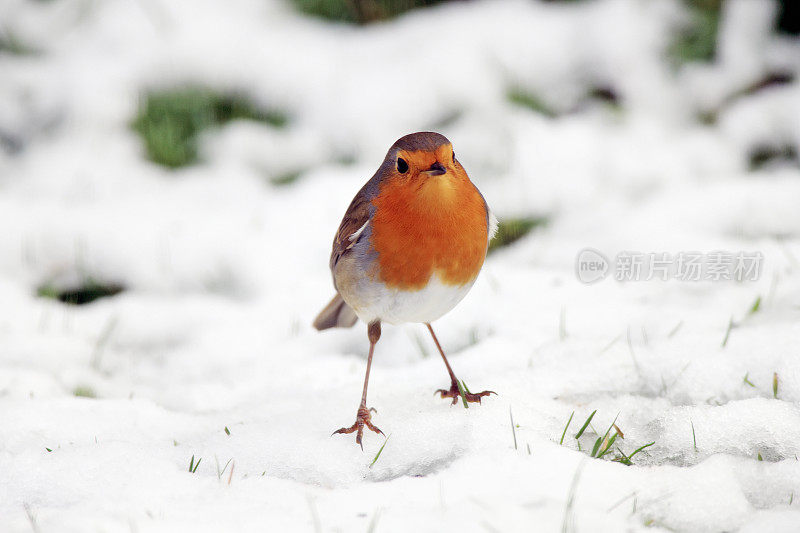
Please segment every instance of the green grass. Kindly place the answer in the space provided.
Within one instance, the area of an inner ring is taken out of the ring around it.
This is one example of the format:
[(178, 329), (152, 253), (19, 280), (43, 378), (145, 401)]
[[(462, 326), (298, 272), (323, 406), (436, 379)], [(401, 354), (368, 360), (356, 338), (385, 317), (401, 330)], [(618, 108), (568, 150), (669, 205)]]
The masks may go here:
[(92, 398), (96, 398), (96, 393), (91, 387), (79, 385), (73, 389), (73, 395), (77, 397)]
[(534, 94), (519, 87), (512, 87), (507, 90), (506, 95), (507, 100), (511, 103), (518, 106), (523, 107), (546, 117), (553, 118), (557, 116), (556, 112), (544, 102), (541, 98)]
[(199, 466), (202, 460), (202, 458), (198, 459), (196, 463), (195, 461), (195, 457), (196, 456), (192, 455), (189, 466), (189, 472), (194, 474)]
[(733, 316), (731, 316), (722, 342), (721, 345), (722, 348), (725, 348), (729, 340), (732, 329), (738, 325), (733, 321)]
[(283, 113), (276, 110), (265, 110), (259, 108), (243, 95), (232, 93), (220, 93), (208, 88), (198, 87), (185, 87), (181, 88), (151, 92), (142, 96), (136, 118), (132, 121), (132, 127), (142, 138), (148, 158), (152, 161), (169, 168), (177, 168), (198, 162), (197, 137), (202, 131), (219, 126), (234, 120), (250, 120), (260, 122), (275, 127), (284, 127), (288, 121), (288, 117)]
[[(645, 449), (655, 444), (655, 442), (651, 442), (643, 445), (636, 449), (632, 453), (627, 454), (619, 447), (618, 440), (624, 439), (624, 435), (622, 431), (616, 424), (619, 413), (601, 436), (591, 427), (591, 422), (598, 410), (594, 410), (587, 418), (577, 433), (573, 436), (578, 450), (586, 453), (589, 457), (597, 459), (602, 459), (608, 456), (612, 461), (621, 463), (629, 466), (634, 464), (632, 458)], [(592, 448), (584, 450), (581, 445), (580, 438), (587, 433), (587, 428), (596, 435)], [(561, 437), (559, 441), (559, 445), (563, 445), (565, 437), (574, 415), (574, 410), (570, 416), (563, 430)]]
[(629, 455), (625, 455), (618, 447), (618, 451), (621, 456), (619, 459), (615, 459), (615, 461), (629, 466), (633, 465), (632, 458), (637, 454), (643, 450), (655, 444), (655, 441), (643, 445), (636, 449)]
[(88, 276), (80, 285), (67, 288), (60, 288), (51, 283), (46, 283), (38, 287), (36, 293), (38, 297), (54, 299), (70, 305), (82, 305), (90, 303), (100, 298), (113, 296), (118, 294), (125, 290), (125, 287), (120, 284), (114, 283), (100, 282)]
[(758, 170), (774, 162), (786, 162), (797, 165), (800, 161), (796, 147), (789, 144), (773, 146), (766, 145), (754, 147), (748, 155), (749, 165), (749, 169), (752, 171)]
[(382, 445), (379, 449), (371, 463), (370, 462), (369, 468), (372, 468), (374, 465), (378, 460), (391, 435), (387, 436)]
[(280, 187), (290, 185), (294, 183), (299, 179), (302, 174), (302, 171), (291, 171), (269, 177), (269, 180), (272, 185)]
[(4, 54), (20, 56), (31, 55), (35, 55), (37, 51), (23, 42), (12, 32), (6, 29), (0, 28), (0, 55)]
[(761, 308), (762, 300), (761, 296), (759, 294), (743, 317), (741, 321), (738, 322), (734, 321), (733, 315), (731, 315), (721, 346), (723, 348), (725, 348), (730, 338), (730, 335), (733, 329), (740, 327), (744, 321), (753, 315), (759, 312)]
[(559, 444), (563, 445), (564, 438), (572, 420), (574, 416), (574, 412), (573, 410), (564, 428), (564, 430), (560, 439)]
[(466, 389), (468, 393), (468, 389), (466, 388), (466, 384), (462, 381), (457, 381), (460, 396), (462, 400), (464, 408), (467, 409), (469, 408), (468, 403), (466, 398), (465, 389)]
[(593, 418), (597, 411), (595, 409), (589, 416), (584, 423), (578, 432), (576, 433), (574, 437), (576, 440), (580, 438), (583, 434)]
[(708, 62), (713, 61), (716, 55), (716, 44), (718, 29), (720, 24), (722, 0), (684, 0), (683, 2), (689, 14), (689, 22), (676, 34), (668, 52), (670, 58), (678, 65), (691, 62)]
[(548, 218), (529, 216), (527, 217), (508, 218), (499, 221), (496, 235), (489, 244), (489, 253), (513, 243), (522, 238), (536, 228), (546, 226)]
[(306, 14), (332, 21), (362, 24), (390, 19), (412, 9), (438, 4), (446, 0), (291, 0), (295, 7), (300, 11)]
[[(215, 460), (216, 469), (218, 480), (221, 480), (222, 475), (223, 475), (233, 460), (233, 458), (229, 459), (221, 469), (220, 464), (216, 455), (214, 456)], [(190, 471), (195, 472), (191, 470), (191, 461), (190, 464)], [(198, 466), (200, 461), (199, 460), (197, 464)], [(195, 468), (196, 471), (196, 465)]]

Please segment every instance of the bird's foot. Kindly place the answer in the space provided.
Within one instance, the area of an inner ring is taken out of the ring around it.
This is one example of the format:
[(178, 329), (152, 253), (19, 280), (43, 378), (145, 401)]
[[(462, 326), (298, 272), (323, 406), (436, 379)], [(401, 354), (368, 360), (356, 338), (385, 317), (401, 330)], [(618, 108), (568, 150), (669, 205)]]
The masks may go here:
[(347, 434), (357, 432), (356, 439), (356, 443), (360, 445), (363, 451), (362, 437), (365, 426), (374, 432), (384, 435), (384, 433), (377, 427), (371, 423), (371, 412), (373, 411), (378, 412), (371, 408), (368, 409), (363, 403), (358, 409), (355, 423), (349, 427), (344, 427), (333, 432), (333, 434)]
[(477, 393), (471, 393), (462, 382), (463, 390), (460, 390), (458, 383), (453, 381), (449, 390), (439, 389), (434, 394), (440, 394), (440, 398), (452, 398), (452, 404), (456, 404), (461, 399), (463, 394), (463, 401), (474, 403), (476, 402), (480, 404), (482, 397), (497, 393), (493, 391), (484, 391)]

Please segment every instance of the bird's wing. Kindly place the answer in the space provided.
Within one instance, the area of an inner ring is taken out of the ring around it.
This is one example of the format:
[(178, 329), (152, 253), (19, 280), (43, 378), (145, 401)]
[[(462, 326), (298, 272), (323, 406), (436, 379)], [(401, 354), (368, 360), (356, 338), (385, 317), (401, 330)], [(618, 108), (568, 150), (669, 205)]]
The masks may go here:
[(487, 205), (488, 231), (488, 241), (491, 241), (497, 233), (499, 222), (497, 218), (492, 211)]
[(330, 261), (330, 268), (333, 270), (341, 257), (353, 247), (362, 233), (369, 223), (370, 219), (370, 200), (365, 187), (355, 196), (344, 216), (334, 239)]

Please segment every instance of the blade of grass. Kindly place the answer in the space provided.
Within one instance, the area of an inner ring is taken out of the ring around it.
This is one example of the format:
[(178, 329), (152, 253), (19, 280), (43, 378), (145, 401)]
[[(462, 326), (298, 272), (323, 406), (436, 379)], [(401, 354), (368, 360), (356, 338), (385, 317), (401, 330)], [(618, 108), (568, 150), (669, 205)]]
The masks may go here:
[(202, 458), (198, 459), (196, 463), (194, 461), (195, 457), (193, 454), (190, 460), (189, 471), (192, 473), (196, 473), (197, 468), (198, 468), (202, 460)]
[(655, 440), (638, 448), (633, 452), (629, 455), (627, 456), (629, 460), (631, 459), (637, 454), (644, 449), (649, 447), (655, 444)]
[(693, 423), (693, 421), (690, 421), (692, 429), (694, 451), (697, 452), (699, 451), (696, 444), (696, 436), (695, 429)]
[(604, 444), (598, 454), (596, 458), (601, 458), (610, 453), (616, 439), (619, 434), (615, 432), (608, 440), (604, 440)]
[(615, 461), (629, 466), (633, 464), (630, 460), (629, 456), (625, 455), (625, 454), (618, 446), (617, 448), (617, 452), (622, 456), (613, 460)]
[(234, 474), (235, 464), (235, 460), (231, 465), (231, 467), (228, 478), (227, 484), (230, 485), (232, 480), (233, 472)]
[(467, 409), (469, 408), (465, 392), (465, 386), (462, 381), (457, 381), (457, 384), (459, 389), (459, 393), (463, 403), (464, 408)]
[(602, 442), (603, 438), (604, 437), (598, 437), (596, 440), (591, 452), (590, 456), (594, 458), (596, 455)]
[(668, 333), (667, 337), (670, 338), (674, 336), (682, 326), (683, 324), (683, 320), (680, 320), (672, 330)]
[(590, 423), (597, 411), (595, 409), (589, 416), (574, 438), (579, 439), (582, 435)]
[(509, 407), (509, 412), (511, 424), (515, 450), (519, 449), (518, 448), (514, 422), (511, 407)]
[(748, 316), (754, 314), (759, 311), (761, 303), (761, 296), (759, 295), (754, 302), (748, 312)]
[(572, 412), (565, 427), (564, 428), (559, 444), (563, 446), (563, 441), (566, 433), (569, 427), (574, 415), (574, 411), (572, 411)]
[(731, 316), (729, 320), (729, 323), (723, 340), (721, 345), (723, 348), (726, 347), (728, 341), (730, 336), (731, 331), (735, 325), (733, 320), (733, 316)]
[(571, 483), (566, 504), (562, 526), (562, 533), (566, 533), (572, 529), (573, 521), (572, 511), (574, 506), (577, 488), (580, 478), (582, 470), (585, 465), (585, 458), (579, 465), (576, 470)]
[(382, 445), (379, 449), (372, 462), (370, 463), (369, 468), (373, 468), (371, 467), (376, 463), (380, 456), (383, 450), (391, 435), (387, 436)]

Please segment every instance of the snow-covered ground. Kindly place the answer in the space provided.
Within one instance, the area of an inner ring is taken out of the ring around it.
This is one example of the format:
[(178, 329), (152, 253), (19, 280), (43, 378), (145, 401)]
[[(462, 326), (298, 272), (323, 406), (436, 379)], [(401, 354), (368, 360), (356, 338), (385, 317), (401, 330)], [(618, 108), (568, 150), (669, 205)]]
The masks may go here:
[[(333, 25), (300, 16), (278, 1), (5, 1), (0, 7), (0, 25), (38, 53), (19, 56), (0, 53), (0, 131), (14, 140), (0, 151), (0, 526), (1, 531), (796, 531), (800, 530), (800, 275), (800, 170), (795, 159), (749, 170), (748, 155), (755, 147), (791, 145), (800, 152), (800, 84), (796, 81), (735, 97), (773, 72), (800, 74), (800, 42), (771, 33), (776, 4), (752, 0), (728, 0), (715, 63), (674, 67), (664, 58), (672, 30), (685, 15), (678, 2), (622, 0), (559, 4), (511, 0), (452, 4), (412, 13), (393, 22), (361, 28)], [(351, 197), (376, 168), (392, 141), (407, 132), (436, 128), (445, 135), (499, 217), (547, 216), (550, 224), (491, 255), (475, 288), (461, 305), (434, 325), (457, 373), (474, 390), (491, 389), (500, 393), (467, 410), (431, 395), (449, 381), (423, 326), (385, 327), (374, 361), (369, 398), (375, 422), (390, 438), (372, 467), (383, 438), (367, 432), (363, 453), (351, 436), (330, 436), (332, 430), (352, 423), (359, 400), (368, 344), (364, 327), (318, 333), (309, 324), (333, 293), (327, 265), (332, 235)], [(141, 142), (129, 126), (143, 90), (184, 84), (239, 91), (292, 117), (286, 129), (236, 121), (202, 137), (203, 163), (172, 172), (146, 160)], [(615, 281), (584, 284), (576, 278), (576, 255), (589, 246), (613, 260), (619, 252), (761, 253), (760, 278), (754, 281)], [(81, 307), (35, 296), (42, 283), (64, 288), (85, 276), (125, 286), (125, 292)], [(560, 115), (551, 119), (508, 102), (509, 86), (537, 95)], [(592, 446), (614, 420), (623, 434), (603, 459), (590, 458)], [(584, 97), (595, 86), (612, 87), (622, 101), (619, 109)], [(291, 186), (273, 186), (268, 177), (301, 170)], [(613, 460), (653, 441), (626, 466)], [(717, 122), (707, 126), (695, 117), (719, 109)], [(579, 442), (573, 437), (593, 410), (595, 415)]]

